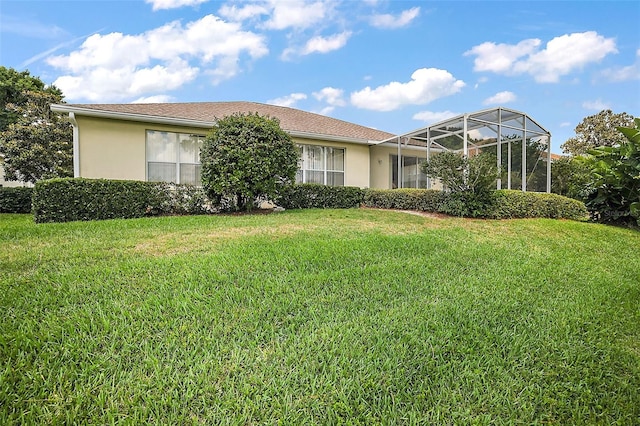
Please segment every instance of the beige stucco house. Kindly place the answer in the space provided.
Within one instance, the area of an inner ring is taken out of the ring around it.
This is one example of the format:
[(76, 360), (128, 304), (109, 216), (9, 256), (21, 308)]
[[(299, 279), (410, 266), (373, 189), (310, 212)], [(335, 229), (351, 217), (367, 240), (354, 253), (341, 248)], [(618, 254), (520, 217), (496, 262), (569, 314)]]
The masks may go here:
[(249, 102), (213, 102), (207, 103), (111, 104), (70, 104), (52, 105), (51, 110), (68, 114), (74, 127), (74, 173), (76, 177), (138, 180), (198, 184), (200, 179), (199, 150), (204, 138), (217, 119), (235, 113), (256, 113), (278, 118), (283, 129), (288, 132), (298, 145), (301, 153), (301, 160), (297, 180), (303, 182), (375, 188), (414, 187), (427, 187), (426, 177), (419, 171), (419, 164), (426, 159), (426, 148), (419, 144), (402, 146), (400, 181), (398, 174), (398, 147), (393, 134), (329, 117), (292, 108)]
[(550, 192), (551, 183), (551, 134), (525, 113), (501, 107), (463, 114), (402, 135), (398, 135), (325, 116), (292, 108), (251, 102), (211, 102), (207, 103), (107, 104), (57, 104), (50, 107), (54, 111), (68, 114), (73, 126), (74, 175), (78, 177), (158, 181), (192, 184), (200, 184), (199, 147), (217, 119), (236, 113), (254, 113), (279, 119), (281, 127), (290, 134), (299, 147), (301, 156), (297, 182), (380, 189), (403, 188), (441, 188), (438, 182), (429, 180), (420, 170), (420, 166), (432, 154), (445, 150), (458, 152), (466, 156), (487, 152), (495, 156), (503, 175), (495, 181), (497, 188)]

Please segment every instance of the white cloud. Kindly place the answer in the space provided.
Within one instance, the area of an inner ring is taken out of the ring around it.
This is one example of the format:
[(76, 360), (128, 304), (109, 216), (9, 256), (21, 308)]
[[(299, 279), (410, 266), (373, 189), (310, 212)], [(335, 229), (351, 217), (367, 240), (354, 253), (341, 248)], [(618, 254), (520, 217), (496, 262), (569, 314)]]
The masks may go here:
[(169, 9), (173, 9), (182, 7), (187, 6), (196, 6), (206, 2), (210, 0), (145, 0), (146, 3), (151, 4), (154, 11), (158, 10)]
[(320, 22), (326, 18), (331, 7), (331, 3), (327, 1), (319, 1), (311, 2), (303, 0), (289, 0), (285, 1), (279, 0), (268, 0), (271, 11), (271, 18), (264, 23), (264, 29), (281, 30), (289, 28), (303, 29), (308, 28)]
[(241, 7), (238, 7), (234, 5), (224, 4), (218, 11), (219, 15), (232, 21), (242, 21), (263, 15), (267, 15), (270, 13), (270, 9), (266, 5), (258, 4), (246, 4)]
[(280, 58), (284, 60), (289, 60), (292, 56), (299, 55), (303, 56), (315, 53), (322, 53), (322, 54), (337, 50), (345, 46), (352, 33), (349, 30), (341, 33), (326, 37), (316, 36), (307, 41), (307, 43), (301, 48), (290, 47), (284, 50)]
[(355, 106), (360, 108), (381, 111), (391, 111), (406, 105), (424, 105), (436, 99), (454, 94), (460, 91), (466, 84), (461, 80), (457, 80), (448, 71), (434, 68), (420, 68), (413, 73), (410, 81), (406, 83), (394, 82), (372, 89), (368, 87), (351, 94), (351, 103)]
[(370, 23), (373, 27), (384, 29), (394, 29), (403, 27), (411, 23), (420, 13), (420, 7), (415, 7), (402, 11), (400, 14), (395, 16), (391, 14), (378, 14), (371, 16)]
[(285, 96), (273, 99), (267, 101), (268, 104), (276, 105), (278, 106), (293, 107), (298, 101), (302, 100), (307, 99), (307, 95), (303, 93), (292, 93), (292, 94)]
[(571, 125), (571, 123), (569, 122), (563, 122), (559, 124), (559, 127), (570, 127)]
[(344, 95), (344, 90), (331, 87), (326, 87), (317, 92), (313, 92), (313, 96), (319, 101), (323, 101), (332, 106), (345, 106), (346, 102), (343, 97)]
[(422, 111), (415, 114), (411, 117), (415, 120), (422, 121), (427, 124), (431, 124), (439, 122), (458, 115), (460, 114), (447, 110), (445, 111), (436, 112), (428, 111)]
[(347, 31), (327, 37), (316, 36), (309, 40), (306, 44), (301, 53), (305, 55), (318, 52), (319, 53), (327, 53), (334, 50), (337, 50), (345, 46), (352, 33), (348, 31)]
[(636, 62), (633, 64), (628, 66), (615, 68), (610, 68), (602, 72), (602, 76), (610, 81), (617, 82), (636, 80), (640, 79), (640, 48), (636, 52)]
[(604, 102), (600, 99), (592, 101), (586, 101), (581, 104), (584, 109), (598, 111), (606, 110), (611, 108), (610, 105)]
[(549, 41), (544, 49), (540, 50), (541, 40), (537, 39), (524, 40), (515, 45), (501, 44), (486, 42), (474, 47), (463, 55), (467, 56), (474, 55), (474, 71), (486, 71), (509, 75), (515, 75), (527, 73), (533, 76), (537, 82), (545, 83), (558, 82), (560, 77), (581, 69), (591, 63), (597, 63), (609, 54), (617, 52), (614, 38), (606, 38), (593, 31), (569, 34), (556, 37)]
[(515, 62), (519, 58), (532, 54), (539, 46), (541, 41), (537, 39), (530, 39), (519, 42), (517, 45), (497, 44), (490, 42), (485, 42), (464, 53), (465, 56), (475, 55), (474, 66), (474, 71), (486, 71), (498, 73), (507, 73), (511, 71)]
[(485, 105), (489, 105), (504, 104), (515, 101), (518, 97), (512, 92), (508, 91), (504, 91), (496, 94), (484, 100), (483, 103)]
[(171, 96), (167, 95), (153, 95), (155, 96), (143, 97), (139, 98), (131, 102), (132, 104), (147, 103), (167, 103), (172, 101), (175, 99)]
[[(86, 99), (99, 102), (118, 101), (152, 92), (164, 91), (177, 88), (197, 77), (201, 71), (211, 75), (214, 83), (232, 77), (239, 72), (241, 55), (247, 55), (253, 59), (261, 57), (268, 53), (264, 37), (241, 29), (240, 24), (224, 22), (211, 14), (184, 25), (176, 21), (138, 35), (126, 35), (121, 33), (97, 34), (88, 37), (79, 48), (68, 55), (54, 56), (47, 59), (48, 64), (69, 73), (58, 78), (54, 83), (71, 99)], [(195, 61), (198, 65), (192, 65), (189, 61)]]

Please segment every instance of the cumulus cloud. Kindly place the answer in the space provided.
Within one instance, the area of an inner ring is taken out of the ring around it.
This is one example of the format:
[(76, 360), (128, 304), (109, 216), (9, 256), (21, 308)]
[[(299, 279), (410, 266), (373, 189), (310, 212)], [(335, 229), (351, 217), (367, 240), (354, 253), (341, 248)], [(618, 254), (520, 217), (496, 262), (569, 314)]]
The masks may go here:
[(326, 37), (317, 36), (310, 39), (306, 44), (301, 53), (305, 55), (313, 53), (325, 53), (342, 48), (347, 42), (352, 33), (349, 30), (341, 33)]
[(640, 80), (640, 48), (636, 52), (636, 62), (633, 64), (628, 66), (615, 68), (610, 68), (603, 71), (602, 76), (609, 81), (618, 82), (634, 80)]
[(475, 56), (474, 63), (474, 71), (485, 71), (508, 75), (529, 74), (538, 82), (545, 83), (559, 82), (560, 77), (581, 69), (588, 64), (600, 62), (605, 56), (617, 52), (615, 40), (611, 38), (606, 38), (593, 31), (588, 32), (567, 34), (554, 38), (547, 43), (544, 49), (540, 49), (542, 42), (538, 39), (530, 39), (524, 40), (515, 45), (501, 44), (486, 42), (472, 48), (463, 55), (468, 56)]
[(517, 97), (513, 92), (507, 91), (502, 91), (484, 100), (483, 103), (485, 105), (489, 105), (504, 104), (515, 101)]
[(445, 111), (436, 112), (428, 111), (422, 111), (417, 113), (412, 116), (413, 119), (424, 122), (427, 124), (431, 124), (439, 122), (458, 115), (460, 114), (447, 110)]
[(411, 77), (411, 81), (405, 83), (395, 82), (380, 86), (374, 89), (367, 87), (351, 94), (351, 103), (355, 106), (360, 108), (381, 111), (391, 111), (406, 105), (424, 105), (436, 99), (454, 94), (460, 91), (466, 84), (461, 80), (457, 80), (448, 71), (434, 68), (422, 68), (415, 71)]
[(322, 54), (337, 50), (345, 46), (352, 33), (349, 30), (341, 33), (326, 37), (320, 36), (316, 36), (307, 41), (305, 45), (301, 48), (290, 47), (284, 50), (280, 59), (287, 60), (294, 56), (298, 55), (303, 56), (315, 53), (322, 53)]
[(151, 4), (154, 11), (158, 10), (169, 9), (173, 9), (182, 7), (187, 6), (196, 6), (206, 2), (210, 0), (145, 0), (146, 3)]
[(583, 102), (582, 105), (583, 108), (588, 110), (599, 111), (610, 109), (611, 109), (610, 105), (600, 99), (596, 100)]
[(320, 22), (326, 18), (330, 11), (331, 7), (331, 2), (325, 1), (316, 1), (294, 0), (283, 1), (279, 0), (269, 0), (267, 3), (271, 12), (270, 18), (263, 24), (265, 29), (282, 30), (289, 28), (302, 29), (308, 28)]
[(370, 24), (376, 28), (387, 29), (394, 29), (403, 27), (411, 23), (414, 19), (418, 17), (420, 13), (420, 7), (415, 7), (402, 11), (399, 15), (385, 14), (376, 14), (370, 17)]
[[(48, 64), (67, 73), (53, 82), (71, 99), (86, 99), (100, 102), (121, 100), (148, 93), (175, 89), (197, 77), (202, 70), (211, 75), (214, 83), (233, 76), (239, 72), (241, 55), (246, 55), (255, 59), (268, 54), (264, 37), (241, 29), (240, 24), (224, 22), (211, 14), (184, 25), (176, 21), (137, 35), (114, 33), (104, 35), (96, 34), (88, 37), (78, 49), (67, 55), (54, 56), (47, 59)], [(193, 66), (190, 61), (197, 62)]]
[(270, 12), (270, 8), (263, 4), (253, 4), (244, 4), (241, 8), (235, 5), (225, 4), (219, 9), (218, 14), (227, 19), (233, 21), (242, 21), (258, 17), (264, 15), (268, 15)]
[(332, 106), (345, 106), (346, 102), (344, 99), (344, 90), (331, 87), (326, 87), (317, 92), (313, 92), (313, 95), (317, 100), (325, 102)]
[(307, 95), (303, 93), (292, 93), (292, 94), (277, 98), (273, 99), (267, 101), (268, 104), (287, 107), (293, 107), (298, 101), (307, 99)]

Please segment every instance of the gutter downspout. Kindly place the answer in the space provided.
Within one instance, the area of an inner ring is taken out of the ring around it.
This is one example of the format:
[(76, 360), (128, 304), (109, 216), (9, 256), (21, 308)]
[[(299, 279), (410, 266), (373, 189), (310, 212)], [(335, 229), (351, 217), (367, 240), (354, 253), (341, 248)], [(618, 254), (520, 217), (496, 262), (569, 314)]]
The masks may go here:
[(74, 112), (69, 112), (69, 119), (73, 127), (73, 157), (74, 177), (76, 178), (80, 177), (80, 164), (79, 141), (79, 129)]

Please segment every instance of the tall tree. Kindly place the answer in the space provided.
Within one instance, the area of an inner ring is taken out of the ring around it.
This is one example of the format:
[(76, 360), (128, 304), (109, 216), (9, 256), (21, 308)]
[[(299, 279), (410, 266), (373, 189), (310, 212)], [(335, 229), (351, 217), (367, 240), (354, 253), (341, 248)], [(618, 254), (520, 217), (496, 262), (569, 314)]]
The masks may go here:
[(34, 182), (41, 179), (72, 176), (72, 128), (68, 120), (50, 111), (51, 103), (63, 103), (63, 94), (56, 86), (48, 86), (38, 77), (31, 75), (29, 71), (19, 72), (12, 68), (0, 67), (0, 165), (4, 170), (6, 180), (16, 180), (28, 182)]
[(56, 87), (52, 85), (48, 86), (38, 77), (31, 75), (29, 71), (24, 71), (20, 72), (12, 68), (7, 68), (0, 65), (0, 132), (4, 131), (10, 123), (16, 122), (17, 118), (16, 107), (24, 106), (28, 102), (28, 97), (27, 93), (31, 92), (46, 93), (53, 95), (54, 103), (62, 102), (63, 98), (62, 92)]
[(54, 113), (50, 111), (50, 104), (58, 101), (59, 97), (53, 93), (27, 91), (22, 93), (26, 100), (19, 105), (15, 104), (7, 104), (7, 111), (18, 117), (0, 134), (0, 160), (2, 160), (6, 180), (15, 180), (34, 183), (39, 180), (57, 177), (73, 177), (72, 151), (72, 127), (67, 118)]
[(590, 150), (602, 146), (615, 146), (624, 142), (626, 138), (616, 129), (619, 127), (632, 127), (634, 122), (634, 117), (624, 112), (616, 114), (609, 110), (604, 110), (596, 114), (585, 118), (575, 129), (576, 136), (568, 139), (561, 147), (564, 153), (576, 156), (585, 154)]

